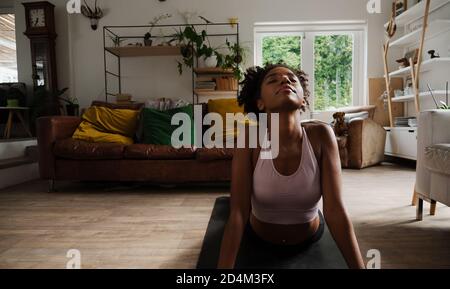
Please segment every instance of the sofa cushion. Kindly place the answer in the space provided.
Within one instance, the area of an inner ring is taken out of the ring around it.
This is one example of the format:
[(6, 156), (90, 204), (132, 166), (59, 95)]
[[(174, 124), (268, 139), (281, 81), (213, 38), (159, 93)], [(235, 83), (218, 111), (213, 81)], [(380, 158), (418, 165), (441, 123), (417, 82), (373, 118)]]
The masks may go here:
[(232, 159), (233, 155), (233, 149), (231, 148), (198, 148), (196, 151), (196, 159), (200, 161), (206, 161), (223, 160), (227, 160)]
[(425, 167), (432, 171), (439, 173), (450, 175), (450, 144), (434, 144), (436, 145), (429, 146), (425, 148)]
[(133, 140), (132, 138), (135, 132), (137, 126), (139, 113), (141, 113), (137, 110), (125, 109), (113, 109), (102, 106), (92, 106), (85, 111), (82, 117), (83, 121), (74, 133), (72, 137), (75, 139), (83, 140), (91, 142), (107, 142), (127, 144), (132, 144)]
[(195, 150), (192, 148), (183, 148), (177, 149), (169, 145), (140, 144), (128, 145), (125, 149), (124, 156), (127, 159), (147, 159), (168, 160), (177, 159), (175, 160), (184, 159), (195, 159)]
[(72, 136), (73, 139), (82, 140), (89, 142), (98, 143), (117, 143), (127, 145), (133, 143), (133, 139), (129, 137), (120, 134), (114, 133), (104, 132), (98, 129), (95, 125), (91, 123), (86, 121), (82, 121), (79, 125), (75, 131)]
[(71, 159), (86, 160), (91, 160), (118, 159), (122, 159), (125, 146), (126, 145), (114, 143), (97, 143), (87, 142), (82, 140), (78, 140), (71, 138), (60, 140), (55, 142), (53, 150), (54, 154), (59, 157)]
[(223, 136), (220, 137), (224, 139), (231, 138), (235, 138), (238, 134), (239, 131), (238, 128), (227, 129), (226, 124), (226, 114), (229, 113), (234, 113), (232, 114), (240, 113), (244, 114), (244, 107), (239, 105), (236, 98), (226, 98), (222, 99), (212, 99), (208, 100), (208, 113), (218, 113), (222, 117), (223, 123)]
[(173, 132), (182, 125), (171, 125), (172, 118), (175, 114), (182, 113), (188, 116), (190, 120), (190, 144), (194, 144), (194, 131), (195, 127), (193, 121), (194, 116), (193, 111), (193, 105), (188, 105), (188, 106), (171, 109), (165, 111), (161, 111), (150, 108), (144, 108), (143, 111), (144, 143), (147, 144), (168, 145), (172, 145), (171, 139)]
[(93, 101), (91, 105), (92, 106), (106, 107), (112, 109), (123, 109), (138, 110), (140, 111), (145, 105), (145, 103), (134, 102), (127, 104), (111, 103), (100, 101)]

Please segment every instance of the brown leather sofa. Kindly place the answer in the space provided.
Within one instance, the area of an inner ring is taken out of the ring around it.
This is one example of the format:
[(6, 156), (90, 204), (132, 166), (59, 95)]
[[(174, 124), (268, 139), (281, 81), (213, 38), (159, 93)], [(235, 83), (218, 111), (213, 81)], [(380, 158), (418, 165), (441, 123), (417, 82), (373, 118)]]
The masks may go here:
[(382, 125), (377, 123), (373, 119), (376, 107), (373, 104), (368, 106), (351, 107), (337, 110), (340, 112), (345, 112), (346, 114), (353, 113), (368, 112), (368, 118), (364, 119), (354, 119), (349, 122), (348, 127), (348, 135), (337, 137), (341, 162), (343, 168), (361, 169), (367, 167), (379, 164), (384, 160), (384, 156), (386, 136), (386, 132)]
[(101, 181), (142, 181), (160, 184), (171, 184), (203, 182), (225, 182), (231, 179), (231, 169), (232, 149), (183, 148), (177, 149), (170, 146), (143, 144), (126, 145), (111, 143), (93, 143), (72, 139), (71, 137), (81, 121), (81, 117), (59, 116), (42, 117), (37, 120), (37, 135), (39, 151), (39, 168), (41, 178), (49, 180), (50, 190), (54, 189), (55, 180)]

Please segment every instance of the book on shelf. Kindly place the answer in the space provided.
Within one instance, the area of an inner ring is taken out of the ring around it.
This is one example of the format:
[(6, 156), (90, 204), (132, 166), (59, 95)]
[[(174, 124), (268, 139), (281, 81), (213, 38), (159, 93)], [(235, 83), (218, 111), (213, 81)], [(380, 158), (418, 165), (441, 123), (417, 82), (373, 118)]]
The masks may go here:
[(195, 88), (198, 89), (205, 89), (214, 90), (216, 87), (216, 83), (213, 81), (197, 81), (195, 85)]
[(215, 82), (215, 78), (213, 77), (200, 76), (196, 78), (196, 81), (201, 82)]
[(132, 97), (132, 95), (130, 94), (116, 94), (116, 101), (118, 102), (131, 101)]
[(216, 78), (217, 88), (217, 90), (226, 90), (224, 91), (238, 90), (238, 82), (236, 78), (231, 76), (222, 76), (224, 77), (220, 77)]
[(400, 127), (406, 127), (413, 126), (418, 123), (416, 117), (395, 117), (394, 121), (394, 125)]

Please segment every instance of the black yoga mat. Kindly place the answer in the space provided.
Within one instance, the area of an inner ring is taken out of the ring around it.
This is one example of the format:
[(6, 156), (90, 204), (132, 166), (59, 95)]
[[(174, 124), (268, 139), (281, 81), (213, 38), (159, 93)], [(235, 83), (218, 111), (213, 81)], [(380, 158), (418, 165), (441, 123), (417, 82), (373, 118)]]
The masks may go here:
[[(306, 248), (294, 253), (290, 252), (286, 252), (285, 248), (277, 249), (281, 246), (271, 246), (263, 245), (259, 242), (255, 242), (255, 238), (251, 231), (248, 223), (243, 236), (237, 258), (235, 264), (235, 269), (322, 269), (320, 268), (341, 269), (348, 268), (342, 255), (334, 241), (328, 229), (325, 224), (323, 235), (320, 240), (312, 244)], [(229, 204), (229, 197), (220, 197), (216, 199), (210, 220), (205, 235), (196, 269), (212, 269), (217, 268), (217, 265), (224, 228), (228, 219), (230, 209)]]

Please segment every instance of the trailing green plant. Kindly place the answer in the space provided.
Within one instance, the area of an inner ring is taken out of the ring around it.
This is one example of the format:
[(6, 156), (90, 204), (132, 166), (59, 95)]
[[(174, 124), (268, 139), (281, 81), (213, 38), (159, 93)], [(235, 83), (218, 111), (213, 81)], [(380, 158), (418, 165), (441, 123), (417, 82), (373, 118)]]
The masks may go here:
[(57, 96), (58, 99), (64, 102), (68, 105), (73, 106), (78, 106), (78, 99), (75, 97), (65, 97), (67, 98), (61, 97), (62, 93), (63, 95), (67, 89), (68, 88), (65, 88), (60, 95)]
[(238, 43), (232, 43), (226, 38), (225, 47), (228, 51), (225, 55), (218, 53), (216, 54), (218, 61), (218, 66), (224, 69), (232, 69), (235, 78), (239, 80), (239, 81), (243, 79), (244, 71), (242, 67), (242, 63), (244, 63), (248, 56), (249, 52), (249, 48)]

